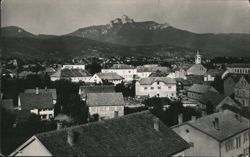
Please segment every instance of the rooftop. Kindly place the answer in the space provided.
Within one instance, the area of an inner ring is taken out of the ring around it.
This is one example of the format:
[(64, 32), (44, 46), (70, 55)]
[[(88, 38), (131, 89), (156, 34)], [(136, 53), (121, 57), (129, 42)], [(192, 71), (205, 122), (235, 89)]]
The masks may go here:
[(14, 108), (13, 99), (4, 99), (0, 100), (0, 105), (4, 108), (8, 110), (13, 110)]
[(139, 81), (140, 84), (143, 85), (150, 85), (154, 83), (155, 82), (162, 82), (166, 84), (176, 84), (176, 83), (175, 79), (166, 77), (151, 77), (147, 78), (141, 78)]
[(135, 67), (131, 65), (123, 64), (115, 64), (109, 69), (135, 69)]
[(123, 79), (121, 76), (116, 73), (98, 73), (95, 75), (97, 75), (103, 80), (119, 80)]
[(124, 106), (125, 104), (124, 99), (122, 93), (87, 93), (86, 105), (87, 104), (89, 106)]
[(226, 96), (222, 94), (215, 92), (207, 91), (209, 92), (204, 93), (201, 98), (200, 101), (201, 103), (205, 103), (205, 104), (209, 102), (214, 106), (218, 105), (222, 100), (226, 98)]
[[(78, 155), (83, 156), (153, 156), (169, 156), (182, 151), (188, 148), (189, 144), (185, 141), (173, 131), (160, 121), (159, 122), (159, 132), (154, 127), (154, 119), (157, 118), (148, 111), (146, 111), (108, 120), (101, 121), (77, 126), (56, 131), (47, 132), (35, 135), (41, 142), (53, 155), (58, 156), (66, 156), (70, 155), (74, 156)], [(72, 130), (79, 133), (78, 143), (72, 146), (69, 145), (67, 141), (67, 131)]]
[(205, 93), (209, 91), (215, 92), (219, 92), (211, 86), (210, 85), (200, 84), (194, 84), (187, 90), (189, 91), (199, 93)]
[(80, 69), (62, 69), (61, 72), (61, 77), (83, 77), (92, 76), (88, 71)]
[[(56, 89), (38, 89), (39, 91), (39, 93), (52, 93), (52, 96), (54, 100), (58, 98), (57, 97)], [(26, 89), (25, 88), (24, 93), (31, 93), (35, 94), (36, 93), (36, 89)]]

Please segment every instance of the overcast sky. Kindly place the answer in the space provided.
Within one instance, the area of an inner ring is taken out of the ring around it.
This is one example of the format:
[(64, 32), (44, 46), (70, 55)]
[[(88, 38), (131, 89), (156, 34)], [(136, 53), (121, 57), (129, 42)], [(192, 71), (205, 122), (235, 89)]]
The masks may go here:
[(249, 14), (250, 6), (248, 0), (5, 0), (2, 4), (2, 12), (1, 16), (2, 20), (1, 26), (19, 26), (26, 30), (35, 34), (56, 34), (58, 35), (72, 32), (79, 28), (92, 25), (107, 24), (111, 20), (117, 17), (121, 17), (124, 13), (136, 21), (155, 21), (161, 23), (166, 23), (166, 22), (175, 27), (199, 33), (249, 33)]

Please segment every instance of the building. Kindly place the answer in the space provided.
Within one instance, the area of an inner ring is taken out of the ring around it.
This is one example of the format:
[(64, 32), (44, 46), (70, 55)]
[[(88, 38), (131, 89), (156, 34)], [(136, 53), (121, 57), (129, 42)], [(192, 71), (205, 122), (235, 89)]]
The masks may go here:
[(198, 101), (202, 99), (201, 98), (203, 94), (209, 92), (207, 91), (215, 92), (219, 93), (216, 89), (209, 85), (201, 84), (193, 84), (187, 91), (188, 100), (189, 99)]
[(191, 121), (186, 122), (173, 127), (172, 128), (175, 132), (188, 142), (190, 143), (191, 147), (183, 152), (188, 156), (207, 156), (230, 157), (236, 157), (246, 155), (249, 153), (249, 129), (248, 120), (240, 115), (235, 113), (228, 110), (212, 114), (198, 119), (194, 119)]
[(85, 82), (89, 82), (89, 81), (92, 76), (87, 70), (77, 69), (59, 69), (56, 73), (52, 74), (50, 78), (51, 78), (51, 81), (55, 81), (57, 80), (64, 79), (69, 80), (73, 82), (81, 82), (79, 81)]
[(121, 76), (123, 78), (124, 78), (125, 81), (132, 81), (137, 73), (137, 69), (133, 66), (132, 65), (120, 64), (114, 64), (111, 68), (107, 69), (102, 69), (101, 72), (104, 73), (114, 73), (114, 72)]
[(36, 93), (20, 93), (18, 99), (18, 109), (21, 110), (27, 110), (31, 112), (40, 116), (42, 120), (48, 120), (54, 117), (54, 109), (53, 98), (52, 93), (39, 93), (39, 90), (36, 90)]
[(235, 84), (235, 90), (234, 88), (235, 95), (235, 99), (239, 102), (240, 102), (243, 107), (249, 107), (250, 99), (250, 76), (244, 75), (246, 76), (242, 76), (239, 81)]
[(177, 67), (178, 68), (175, 68), (172, 72), (171, 71), (167, 77), (174, 78), (178, 78), (178, 79), (182, 78), (183, 79), (188, 79), (186, 77), (187, 73), (185, 69)]
[(222, 77), (225, 72), (225, 70), (219, 69), (209, 69), (204, 76), (204, 81), (214, 81), (216, 76), (221, 77), (222, 79)]
[(99, 84), (103, 84), (104, 82), (109, 83), (113, 83), (115, 85), (120, 84), (123, 80), (125, 78), (123, 78), (119, 75), (117, 73), (111, 72), (113, 73), (97, 73), (92, 76), (89, 81), (89, 82), (93, 82)]
[(115, 86), (111, 85), (98, 85), (96, 86), (80, 86), (79, 89), (79, 94), (82, 100), (85, 101), (88, 93), (114, 93), (115, 91)]
[(145, 78), (149, 77), (153, 74), (157, 73), (161, 73), (161, 75), (168, 75), (170, 73), (170, 69), (167, 67), (160, 66), (156, 65), (146, 65), (142, 66), (137, 66), (137, 76), (140, 78)]
[(201, 56), (197, 50), (197, 53), (195, 57), (195, 64), (191, 66), (191, 67), (187, 69), (187, 75), (205, 75), (207, 70), (201, 63)]
[(141, 96), (156, 97), (154, 96), (161, 97), (176, 98), (177, 88), (175, 79), (164, 77), (150, 77), (148, 78), (143, 78), (136, 82), (136, 96), (141, 97)]
[(124, 99), (122, 93), (87, 93), (86, 102), (86, 103), (89, 108), (89, 115), (91, 116), (98, 115), (99, 119), (107, 119), (125, 115), (124, 114), (124, 108), (125, 104)]
[(226, 65), (226, 68), (229, 73), (234, 74), (250, 74), (250, 64), (248, 63), (244, 64), (240, 63), (238, 64), (234, 64)]
[(226, 104), (227, 105), (229, 105), (233, 107), (240, 108), (239, 104), (229, 96), (228, 96), (215, 92), (207, 91), (209, 92), (204, 93), (201, 98), (199, 102), (205, 107), (208, 105), (212, 105), (212, 106), (214, 109), (214, 111), (219, 111), (222, 107), (222, 106)]
[(223, 81), (224, 95), (230, 96), (235, 93), (234, 92), (234, 91), (236, 83), (237, 83), (242, 75), (239, 75), (229, 74), (225, 77), (224, 77)]
[(64, 65), (63, 64), (62, 69), (78, 69), (85, 70), (85, 65), (81, 64), (66, 64), (68, 65)]
[(31, 93), (35, 94), (36, 92), (41, 93), (51, 93), (52, 94), (53, 104), (56, 104), (57, 100), (57, 96), (56, 89), (49, 89), (46, 87), (43, 89), (39, 89), (38, 87), (35, 89), (26, 89), (25, 88), (24, 93)]
[(71, 127), (53, 131), (36, 134), (15, 150), (10, 156), (163, 156), (184, 156), (184, 151), (189, 148), (189, 144), (185, 141), (156, 117), (147, 111), (144, 111), (112, 119), (95, 122)]

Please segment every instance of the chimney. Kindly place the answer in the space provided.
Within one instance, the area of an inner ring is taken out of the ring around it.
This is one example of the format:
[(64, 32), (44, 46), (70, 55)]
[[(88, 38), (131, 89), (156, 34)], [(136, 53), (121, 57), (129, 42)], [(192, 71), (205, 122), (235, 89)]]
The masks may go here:
[(183, 114), (181, 113), (179, 114), (178, 115), (178, 124), (182, 124), (183, 122)]
[(203, 117), (207, 115), (206, 111), (202, 111), (201, 115), (202, 114), (201, 116)]
[(119, 112), (120, 111), (114, 111), (114, 118), (118, 118)]
[(39, 89), (40, 88), (36, 87), (36, 94), (39, 94)]
[(192, 121), (196, 121), (196, 116), (192, 116), (191, 119)]
[(58, 130), (62, 129), (63, 125), (62, 126), (62, 122), (57, 122), (57, 130)]
[(215, 129), (219, 130), (219, 118), (217, 117), (215, 117), (214, 121), (214, 125)]
[(79, 133), (75, 131), (74, 131), (71, 129), (67, 131), (67, 141), (70, 146), (73, 146), (79, 142)]
[(159, 118), (154, 118), (153, 121), (154, 125), (154, 129), (157, 131), (159, 131)]

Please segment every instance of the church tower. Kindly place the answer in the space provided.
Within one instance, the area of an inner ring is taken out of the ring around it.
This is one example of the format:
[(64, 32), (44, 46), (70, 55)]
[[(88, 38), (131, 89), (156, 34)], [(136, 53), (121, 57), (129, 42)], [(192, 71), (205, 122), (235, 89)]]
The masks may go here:
[(201, 64), (201, 54), (200, 56), (199, 51), (197, 51), (197, 53), (195, 57), (195, 64)]

